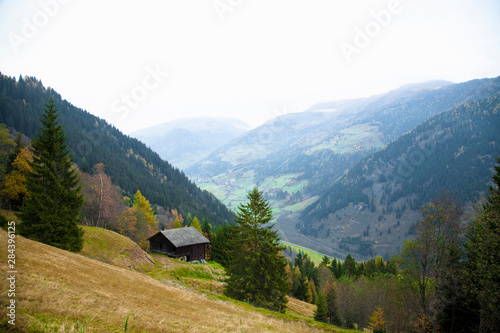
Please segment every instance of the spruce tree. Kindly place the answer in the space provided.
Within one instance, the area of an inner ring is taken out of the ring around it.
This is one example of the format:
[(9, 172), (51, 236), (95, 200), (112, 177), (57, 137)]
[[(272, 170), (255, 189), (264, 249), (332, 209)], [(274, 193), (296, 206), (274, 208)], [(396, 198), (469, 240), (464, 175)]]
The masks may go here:
[(488, 194), (484, 203), (476, 208), (476, 213), (472, 225), (468, 227), (466, 246), (466, 253), (468, 261), (465, 272), (470, 304), (468, 308), (475, 307), (477, 311), (476, 318), (468, 318), (469, 322), (475, 319), (478, 323), (477, 332), (500, 332), (500, 301), (498, 296), (500, 295), (500, 158), (499, 156), (495, 169), (496, 173), (493, 177), (494, 186), (490, 186)]
[(333, 283), (327, 282), (324, 288), (323, 293), (324, 291), (327, 307), (327, 312), (329, 320), (328, 323), (339, 326), (342, 324), (338, 303), (338, 297), (335, 285)]
[(32, 170), (26, 176), (26, 187), (29, 194), (25, 199), (21, 217), (22, 223), (19, 228), (22, 236), (73, 252), (80, 251), (83, 245), (83, 231), (78, 224), (80, 220), (80, 212), (84, 202), (83, 195), (80, 194), (80, 177), (72, 165), (72, 158), (67, 150), (66, 138), (62, 126), (57, 123), (58, 115), (52, 98), (46, 106), (42, 121), (41, 133), (37, 132), (37, 137), (32, 142), (33, 161), (29, 163)]
[(216, 232), (210, 240), (212, 252), (211, 255), (212, 260), (220, 264), (226, 268), (229, 266), (230, 260), (231, 247), (230, 240), (234, 233), (234, 225), (229, 226), (229, 225), (225, 223), (218, 227)]
[(203, 217), (203, 222), (201, 227), (202, 231), (202, 233), (206, 235), (210, 241), (212, 238), (212, 234), (213, 234), (212, 230), (212, 226), (208, 221), (208, 219), (204, 218)]
[(319, 293), (316, 301), (316, 305), (317, 307), (314, 313), (314, 319), (321, 322), (328, 323), (328, 311), (326, 297), (321, 293)]
[(240, 204), (236, 219), (237, 225), (235, 229), (235, 234), (231, 240), (232, 248), (230, 262), (227, 272), (229, 276), (225, 291), (227, 296), (240, 300), (246, 300), (259, 306), (265, 307), (270, 309), (284, 311), (286, 306), (289, 287), (285, 268), (287, 262), (280, 252), (284, 249), (279, 243), (279, 237), (273, 226), (269, 224), (272, 218), (272, 212), (268, 201), (264, 200), (261, 193), (256, 187), (247, 195), (248, 201), (246, 205)]

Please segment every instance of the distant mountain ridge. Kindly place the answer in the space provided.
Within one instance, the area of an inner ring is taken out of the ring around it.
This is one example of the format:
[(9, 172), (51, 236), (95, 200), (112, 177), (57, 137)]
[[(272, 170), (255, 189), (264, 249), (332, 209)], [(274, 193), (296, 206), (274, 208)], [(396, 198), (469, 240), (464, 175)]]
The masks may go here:
[(203, 188), (207, 189), (214, 193), (230, 207), (235, 208), (244, 197), (244, 192), (256, 184), (271, 196), (288, 198), (286, 203), (281, 198), (274, 203), (280, 207), (319, 195), (324, 190), (349, 167), (365, 156), (383, 147), (432, 116), (466, 102), (489, 96), (500, 88), (500, 78), (474, 80), (457, 84), (440, 81), (403, 87), (384, 94), (361, 99), (320, 103), (301, 113), (286, 114), (276, 118), (232, 141), (185, 171), (187, 175)]
[(427, 81), (418, 83), (408, 84), (402, 86), (395, 90), (432, 90), (441, 88), (449, 85), (453, 85), (454, 83), (450, 81), (440, 80), (435, 80), (431, 81)]
[(304, 209), (300, 217), (299, 229), (305, 234), (324, 239), (334, 246), (346, 253), (354, 253), (359, 257), (394, 253), (411, 231), (411, 227), (419, 215), (418, 210), (422, 205), (447, 193), (459, 205), (475, 202), (486, 189), (492, 175), (492, 168), (495, 164), (495, 157), (500, 156), (500, 93), (478, 101), (469, 102), (433, 117), (391, 143), (383, 149), (371, 154), (355, 164), (338, 179), (311, 205)]
[[(271, 203), (278, 227), (284, 240), (311, 248), (343, 259), (350, 249), (360, 259), (379, 254), (384, 255), (396, 252), (397, 247), (408, 234), (410, 226), (419, 218), (417, 203), (422, 200), (414, 200), (407, 203), (405, 213), (400, 211), (405, 207), (383, 207), (376, 201), (373, 206), (378, 214), (366, 218), (389, 221), (388, 216), (402, 215), (399, 220), (399, 229), (395, 230), (398, 220), (394, 220), (387, 248), (373, 243), (381, 241), (374, 236), (387, 237), (389, 225), (384, 231), (375, 226), (372, 230), (349, 230), (350, 223), (340, 215), (336, 217), (344, 229), (339, 240), (324, 235), (339, 231), (335, 228), (329, 231), (330, 219), (317, 214), (327, 211), (326, 216), (337, 210), (348, 215), (359, 209), (370, 211), (372, 206), (363, 206), (370, 196), (350, 188), (335, 188), (345, 173), (356, 166), (358, 162), (379, 151), (386, 151), (391, 143), (437, 115), (462, 105), (486, 99), (500, 92), (500, 77), (496, 78), (480, 79), (457, 84), (441, 81), (408, 85), (384, 94), (360, 99), (319, 103), (300, 113), (282, 115), (232, 141), (192, 167), (184, 170), (199, 186), (212, 192), (230, 208), (235, 209), (249, 189), (257, 185)], [(339, 200), (348, 204), (342, 208), (336, 208), (334, 200), (326, 195), (338, 189)], [(354, 178), (353, 182), (362, 185), (372, 179)], [(484, 179), (479, 177), (474, 183), (477, 190)], [(486, 164), (477, 164), (483, 173)], [(367, 240), (362, 239), (364, 233), (371, 233)]]
[(193, 118), (182, 118), (136, 131), (130, 134), (148, 145), (164, 159), (168, 161), (180, 169), (185, 169), (191, 166), (225, 144), (245, 133), (250, 129), (250, 126), (239, 120), (233, 118), (213, 117), (195, 117)]

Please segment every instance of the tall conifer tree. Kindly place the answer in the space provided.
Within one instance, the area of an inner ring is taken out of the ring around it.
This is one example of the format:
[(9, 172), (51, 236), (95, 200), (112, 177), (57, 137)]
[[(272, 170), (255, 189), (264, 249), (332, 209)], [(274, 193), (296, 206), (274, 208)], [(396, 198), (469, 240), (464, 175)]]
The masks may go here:
[(66, 138), (61, 125), (57, 121), (58, 115), (52, 98), (46, 106), (42, 121), (42, 127), (36, 138), (32, 142), (33, 160), (30, 164), (32, 171), (27, 174), (26, 185), (29, 195), (25, 200), (22, 210), (22, 223), (19, 228), (22, 235), (37, 241), (75, 252), (80, 251), (83, 245), (83, 231), (78, 225), (80, 218), (80, 212), (84, 202), (83, 197), (80, 193), (81, 186), (78, 174), (72, 166), (72, 158), (67, 150)]
[[(468, 310), (476, 301), (478, 306), (476, 322), (478, 321), (477, 332), (499, 332), (500, 328), (500, 301), (498, 296), (500, 295), (500, 157), (498, 157), (493, 178), (494, 185), (489, 188), (490, 193), (486, 197), (486, 201), (480, 206), (476, 208), (476, 214), (472, 224), (468, 229), (466, 247), (466, 252), (468, 260), (465, 271), (466, 275), (466, 284), (469, 294), (474, 301), (469, 299), (470, 304)], [(467, 320), (472, 321), (471, 315)]]
[(327, 305), (326, 296), (321, 293), (319, 293), (316, 301), (316, 305), (317, 307), (314, 313), (314, 319), (317, 321), (328, 323), (328, 310)]
[(230, 297), (241, 300), (247, 300), (257, 305), (276, 310), (285, 311), (287, 300), (286, 296), (289, 290), (287, 276), (285, 268), (286, 264), (285, 258), (280, 253), (284, 248), (280, 245), (278, 233), (273, 229), (273, 225), (269, 225), (272, 218), (271, 208), (268, 201), (264, 200), (261, 193), (255, 188), (247, 196), (249, 202), (245, 205), (241, 204), (236, 219), (237, 224), (236, 232), (232, 240), (231, 260), (227, 271), (229, 278), (227, 282), (225, 293)]

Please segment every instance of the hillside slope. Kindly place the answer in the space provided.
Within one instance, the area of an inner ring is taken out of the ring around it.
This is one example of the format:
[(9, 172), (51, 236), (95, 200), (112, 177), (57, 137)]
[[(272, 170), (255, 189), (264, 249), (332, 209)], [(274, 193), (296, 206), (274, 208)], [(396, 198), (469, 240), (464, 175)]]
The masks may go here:
[(487, 188), (487, 184), (491, 179), (495, 158), (500, 155), (500, 93), (487, 99), (466, 103), (446, 112), (433, 117), (379, 151), (370, 155), (354, 165), (327, 190), (317, 201), (302, 212), (299, 228), (304, 234), (320, 238), (346, 253), (354, 253), (361, 258), (377, 255), (395, 254), (403, 241), (411, 232), (411, 227), (419, 217), (418, 209), (425, 203), (446, 193), (460, 205), (476, 201)]
[[(22, 331), (55, 331), (74, 332), (82, 330), (94, 332), (123, 332), (125, 323), (128, 317), (128, 332), (233, 332), (237, 331), (254, 332), (270, 331), (277, 332), (317, 332), (321, 330), (304, 321), (289, 321), (277, 315), (238, 305), (238, 303), (208, 298), (196, 293), (166, 285), (146, 275), (114, 266), (17, 236), (16, 241), (16, 264), (17, 272), (16, 288), (17, 330)], [(3, 278), (0, 282), (0, 302), (7, 305), (7, 280)], [(7, 251), (0, 251), (1, 270), (7, 271)], [(0, 329), (6, 329), (6, 307), (1, 307), (0, 312), (1, 319)], [(0, 229), (0, 247), (7, 249), (7, 233)]]
[(141, 142), (126, 135), (105, 121), (72, 105), (51, 88), (45, 88), (42, 82), (33, 77), (11, 78), (0, 73), (0, 122), (30, 137), (34, 137), (40, 126), (41, 115), (48, 100), (52, 97), (60, 114), (59, 120), (67, 137), (67, 143), (76, 163), (85, 171), (91, 169), (96, 163), (103, 163), (114, 184), (118, 185), (130, 198), (138, 189), (152, 203), (160, 205), (168, 210), (176, 209), (185, 216), (189, 213), (200, 218), (206, 218), (215, 226), (232, 220), (234, 215), (214, 196), (208, 192), (201, 190), (180, 171), (172, 166)]
[(82, 226), (84, 233), (84, 243), (80, 254), (89, 258), (98, 260), (121, 268), (130, 269), (134, 269), (140, 271), (148, 270), (154, 267), (154, 260), (138, 245), (129, 238), (110, 230), (96, 227)]

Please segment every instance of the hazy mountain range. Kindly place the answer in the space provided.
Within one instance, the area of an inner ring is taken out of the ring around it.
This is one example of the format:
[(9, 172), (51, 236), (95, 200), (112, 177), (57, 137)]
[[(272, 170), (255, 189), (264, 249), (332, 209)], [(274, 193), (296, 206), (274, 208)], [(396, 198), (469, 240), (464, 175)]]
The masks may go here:
[[(458, 84), (440, 81), (405, 86), (385, 94), (359, 99), (319, 103), (300, 113), (282, 115), (252, 130), (239, 120), (223, 118), (198, 118), (175, 121), (132, 133), (146, 144), (129, 137), (104, 121), (72, 105), (50, 88), (45, 88), (39, 80), (29, 77), (16, 79), (0, 74), (0, 121), (12, 129), (31, 137), (36, 133), (45, 101), (54, 98), (76, 163), (82, 168), (90, 168), (97, 163), (104, 163), (113, 182), (121, 187), (125, 195), (132, 196), (138, 188), (153, 203), (168, 209), (175, 208), (182, 213), (205, 217), (215, 226), (233, 219), (234, 215), (227, 208), (235, 210), (254, 186), (258, 186), (272, 205), (276, 225), (283, 239), (340, 258), (352, 253), (359, 261), (379, 254), (385, 256), (396, 253), (403, 240), (412, 235), (412, 226), (420, 216), (418, 209), (422, 204), (447, 192), (460, 204), (474, 203), (486, 189), (491, 177), (495, 157), (500, 155), (500, 78), (474, 80)], [(172, 167), (172, 160), (184, 171)], [(161, 153), (161, 157), (145, 145)]]
[(136, 138), (146, 143), (164, 159), (181, 169), (186, 169), (209, 155), (210, 153), (228, 143), (232, 140), (246, 132), (251, 128), (248, 125), (238, 119), (227, 118), (197, 117), (199, 118), (183, 118), (157, 125), (133, 132), (131, 136)]
[[(253, 186), (258, 186), (272, 203), (277, 224), (284, 239), (341, 257), (351, 251), (361, 258), (380, 254), (385, 255), (396, 252), (398, 247), (409, 234), (411, 226), (419, 217), (418, 209), (420, 204), (439, 195), (445, 190), (454, 191), (462, 203), (473, 199), (479, 189), (484, 189), (490, 177), (489, 170), (494, 164), (493, 155), (499, 154), (495, 114), (486, 110), (492, 118), (482, 122), (471, 116), (464, 116), (475, 121), (459, 132), (476, 139), (471, 147), (454, 133), (454, 139), (448, 141), (449, 147), (436, 146), (432, 165), (438, 170), (426, 169), (426, 176), (416, 172), (404, 180), (409, 183), (416, 184), (412, 177), (425, 176), (432, 185), (421, 191), (421, 185), (413, 185), (411, 193), (395, 194), (401, 183), (386, 185), (372, 181), (376, 174), (382, 182), (394, 172), (394, 163), (412, 148), (421, 136), (432, 137), (433, 131), (440, 134), (447, 122), (427, 129), (425, 134), (408, 133), (425, 125), (434, 116), (462, 105), (471, 110), (477, 106), (465, 104), (486, 99), (500, 92), (500, 78), (475, 80), (458, 84), (442, 81), (436, 81), (405, 86), (385, 94), (359, 99), (319, 103), (300, 113), (282, 115), (234, 139), (183, 171), (202, 188), (211, 191), (230, 208), (234, 210)], [(468, 186), (446, 188), (440, 181), (452, 167), (449, 163), (454, 154), (460, 154), (461, 160), (455, 173), (466, 172), (465, 165), (473, 165), (477, 172), (468, 177)], [(383, 176), (364, 169), (367, 157), (385, 154), (387, 160), (380, 162), (386, 167)], [(362, 168), (349, 182), (359, 184), (366, 182), (365, 187), (340, 186), (351, 174), (349, 170)], [(370, 213), (360, 217), (345, 209), (359, 209)], [(386, 198), (390, 195), (400, 197), (389, 204)], [(440, 178), (430, 177), (429, 172), (439, 174)], [(483, 131), (494, 137), (482, 137)], [(426, 164), (432, 159), (426, 155)], [(380, 190), (387, 193), (383, 199)], [(447, 166), (439, 161), (449, 161)]]

